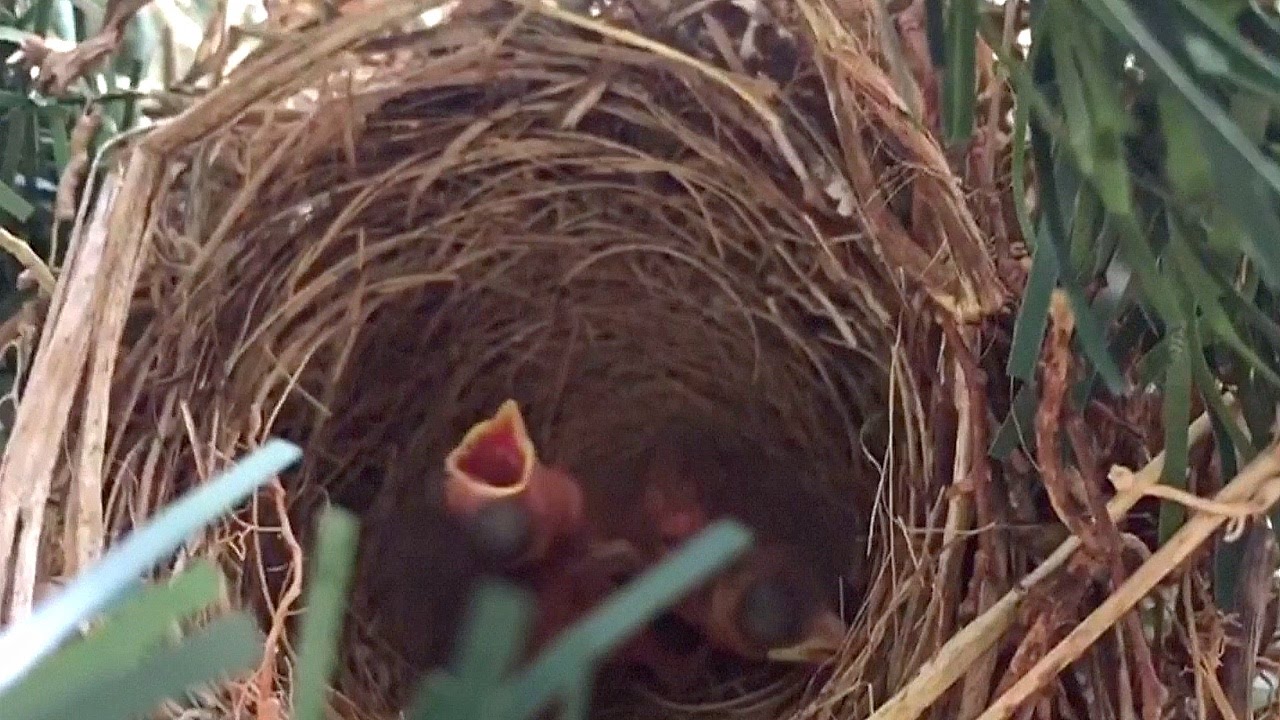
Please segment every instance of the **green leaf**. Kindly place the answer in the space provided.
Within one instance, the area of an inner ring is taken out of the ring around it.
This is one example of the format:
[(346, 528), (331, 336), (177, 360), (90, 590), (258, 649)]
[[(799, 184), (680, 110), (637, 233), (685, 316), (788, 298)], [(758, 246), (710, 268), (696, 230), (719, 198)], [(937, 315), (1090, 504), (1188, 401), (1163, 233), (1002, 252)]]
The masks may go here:
[(204, 560), (175, 577), (170, 584), (146, 586), (107, 618), (99, 629), (55, 653), (0, 698), (0, 705), (16, 716), (30, 716), (54, 697), (64, 697), (100, 682), (102, 678), (117, 674), (121, 668), (135, 666), (164, 642), (179, 621), (187, 618), (218, 600), (220, 577), (212, 562)]
[(303, 618), (298, 661), (293, 683), (294, 705), (293, 717), (297, 720), (322, 720), (327, 700), (327, 688), (338, 658), (338, 648), (355, 558), (358, 535), (358, 522), (351, 513), (336, 507), (326, 508), (319, 521), (315, 554), (312, 559), (312, 570), (306, 601), (306, 613)]
[(1014, 96), (1015, 105), (1011, 147), (1012, 184), (1015, 213), (1022, 236), (1029, 245), (1036, 246), (1036, 234), (1030, 213), (1028, 192), (1026, 186), (1027, 167), (1026, 162), (1026, 150), (1030, 133), (1029, 122), (1032, 103), (1018, 95)]
[(51, 15), (50, 19), (51, 31), (54, 36), (75, 42), (81, 39), (77, 37), (75, 26), (73, 5), (70, 0), (54, 0), (50, 9)]
[(53, 16), (53, 7), (55, 0), (33, 0), (26, 17), (30, 30), (37, 35), (43, 36), (47, 35)]
[(1280, 63), (1266, 56), (1244, 40), (1236, 29), (1230, 26), (1219, 16), (1209, 11), (1202, 0), (1174, 0), (1169, 7), (1179, 23), (1187, 55), (1199, 72), (1230, 82), (1239, 87), (1269, 98), (1273, 102), (1280, 102)]
[(147, 524), (127, 537), (95, 565), (84, 572), (62, 593), (41, 607), (29, 618), (8, 628), (0, 636), (0, 693), (6, 689), (74, 632), (80, 623), (94, 616), (113, 603), (159, 561), (173, 552), (194, 532), (212, 522), (300, 458), (300, 450), (289, 442), (273, 439), (210, 482), (195, 489), (162, 511)]
[[(1056, 29), (1048, 35), (1052, 45), (1055, 71), (1068, 138), (1081, 173), (1088, 176), (1093, 172), (1092, 161), (1094, 157), (1092, 142), (1094, 131), (1090, 110), (1079, 70), (1075, 64), (1074, 32)], [(1056, 17), (1056, 28), (1073, 27), (1077, 21), (1072, 16)], [(1057, 14), (1066, 15), (1069, 4), (1060, 2), (1052, 6)]]
[(126, 96), (121, 108), (122, 128), (132, 128), (136, 126), (139, 118), (138, 107), (140, 80), (144, 69), (142, 60), (133, 59), (129, 61), (127, 68), (127, 75), (130, 91)]
[(931, 61), (935, 67), (945, 67), (946, 61), (947, 35), (945, 29), (945, 5), (944, 0), (925, 0), (926, 32)]
[(425, 683), (408, 717), (412, 720), (433, 720), (440, 717), (455, 720), (486, 720), (502, 716), (500, 712), (499, 686), (516, 662), (524, 646), (533, 612), (533, 600), (527, 593), (504, 583), (488, 582), (477, 590), (454, 665), (456, 678), (438, 674)]
[(522, 673), (504, 687), (502, 708), (513, 718), (528, 718), (556, 696), (572, 698), (580, 689), (583, 681), (610, 650), (630, 636), (685, 594), (725, 567), (747, 549), (753, 539), (750, 532), (736, 521), (722, 520), (710, 526), (662, 562), (628, 584), (572, 628), (562, 634)]
[(1214, 188), (1211, 164), (1202, 146), (1190, 106), (1177, 94), (1166, 91), (1157, 93), (1160, 124), (1168, 146), (1176, 150), (1165, 154), (1165, 173), (1172, 188), (1180, 195), (1180, 199), (1193, 204), (1202, 204), (1212, 198)]
[[(1190, 421), (1191, 379), (1191, 362), (1187, 352), (1198, 352), (1198, 349), (1188, 349), (1187, 330), (1183, 327), (1168, 328), (1168, 360), (1162, 417), (1165, 430), (1165, 462), (1161, 477), (1162, 484), (1185, 489), (1189, 447), (1186, 429)], [(1158, 530), (1161, 545), (1167, 541), (1182, 523), (1186, 513), (1181, 504), (1174, 502), (1162, 502)]]
[(948, 4), (948, 20), (946, 28), (946, 72), (943, 91), (945, 96), (942, 111), (942, 120), (946, 137), (950, 144), (956, 145), (966, 142), (972, 134), (974, 125), (974, 106), (977, 92), (976, 85), (976, 47), (979, 10), (977, 0), (950, 0)]
[(33, 34), (17, 27), (5, 26), (0, 26), (0, 42), (4, 42), (14, 44), (21, 44)]
[(1035, 370), (1048, 320), (1048, 313), (1053, 290), (1059, 277), (1057, 261), (1050, 243), (1042, 240), (1037, 246), (1021, 304), (1015, 323), (1007, 367), (1009, 376), (1029, 383), (1034, 378)]
[[(1175, 35), (1162, 39), (1156, 36), (1130, 5), (1121, 0), (1082, 0), (1101, 21), (1134, 48), (1150, 69), (1162, 77), (1191, 105), (1199, 119), (1206, 151), (1214, 158), (1213, 167), (1220, 197), (1249, 230), (1248, 241), (1245, 246), (1251, 258), (1258, 264), (1264, 278), (1271, 287), (1280, 287), (1280, 244), (1274, 241), (1280, 234), (1280, 220), (1275, 217), (1274, 200), (1280, 189), (1280, 168), (1254, 145), (1216, 102), (1178, 62), (1170, 47), (1179, 47), (1183, 39)], [(1153, 11), (1148, 17), (1159, 17), (1159, 11)]]
[(1069, 225), (1068, 243), (1072, 273), (1077, 277), (1094, 277), (1095, 254), (1102, 243), (1100, 242), (1105, 230), (1105, 213), (1100, 199), (1090, 186), (1085, 185), (1077, 191), (1074, 209)]
[(35, 153), (36, 149), (31, 141), (33, 136), (29, 128), (34, 108), (28, 104), (27, 106), (20, 106), (6, 113), (5, 118), (4, 154), (0, 159), (0, 181), (9, 181), (18, 174), (21, 161)]
[(262, 637), (253, 619), (242, 611), (217, 620), (178, 646), (164, 651), (122, 674), (98, 678), (93, 685), (26, 718), (14, 717), (13, 720), (63, 720), (67, 718), (91, 718), (95, 720), (130, 720), (151, 710), (159, 703), (229, 674), (236, 674), (253, 669), (262, 656)]
[[(1251, 458), (1255, 451), (1249, 438), (1242, 432), (1222, 398), (1222, 387), (1213, 373), (1202, 349), (1189, 353), (1195, 386), (1204, 400), (1216, 433), (1220, 433), (1229, 438), (1235, 453), (1241, 453)], [(1204, 348), (1204, 341), (1197, 321), (1192, 322), (1190, 340), (1192, 348)], [(1235, 458), (1233, 454), (1229, 464), (1222, 458), (1225, 467), (1235, 467)]]
[(1038, 391), (1035, 383), (1025, 383), (1015, 396), (1008, 415), (996, 433), (989, 451), (990, 456), (998, 460), (1004, 460), (1018, 447), (1023, 447), (1029, 455), (1034, 456), (1034, 418), (1038, 405)]
[[(1212, 272), (1210, 259), (1196, 252), (1189, 234), (1191, 230), (1175, 213), (1168, 213), (1167, 225), (1169, 232), (1168, 257), (1185, 287), (1186, 296), (1194, 298), (1199, 311), (1198, 325), (1202, 334), (1223, 344), (1246, 362), (1265, 379), (1280, 388), (1280, 376), (1242, 336), (1236, 326), (1236, 319), (1227, 313), (1221, 300), (1225, 296), (1236, 296), (1236, 290)], [(1252, 306), (1246, 301), (1239, 299), (1238, 304)]]
[(533, 612), (533, 600), (528, 594), (509, 586), (487, 583), (477, 594), (469, 625), (472, 631), (461, 645), (455, 665), (458, 677), (463, 686), (474, 692), (488, 691), (495, 687), (514, 666), (524, 645)]
[(1145, 353), (1139, 361), (1135, 370), (1137, 381), (1141, 387), (1158, 386), (1160, 379), (1167, 375), (1170, 360), (1169, 345), (1169, 338), (1166, 336), (1160, 340)]
[(70, 138), (68, 127), (70, 116), (68, 112), (59, 106), (50, 106), (42, 110), (49, 128), (54, 160), (59, 173), (64, 170), (70, 158)]
[[(1056, 254), (1062, 285), (1071, 303), (1077, 324), (1077, 340), (1112, 392), (1118, 394), (1123, 392), (1126, 385), (1123, 375), (1110, 352), (1104, 330), (1090, 309), (1079, 280), (1070, 272), (1063, 272), (1063, 267), (1069, 267), (1069, 252), (1065, 219), (1068, 215), (1061, 204), (1056, 173), (1043, 171), (1040, 175), (1040, 194), (1045, 233), (1051, 247)], [(1039, 124), (1032, 122), (1033, 153), (1038, 167), (1055, 168), (1051, 142)]]
[(0, 210), (10, 215), (19, 223), (25, 223), (31, 216), (35, 209), (33, 205), (2, 180), (0, 180)]

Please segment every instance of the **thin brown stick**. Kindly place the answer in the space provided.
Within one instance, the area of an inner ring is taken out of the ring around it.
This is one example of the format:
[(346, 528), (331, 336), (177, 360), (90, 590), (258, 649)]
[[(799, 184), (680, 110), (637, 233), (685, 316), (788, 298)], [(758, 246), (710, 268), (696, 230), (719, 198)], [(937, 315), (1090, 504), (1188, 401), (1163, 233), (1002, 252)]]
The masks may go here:
[(1250, 720), (1254, 717), (1252, 698), (1253, 683), (1256, 677), (1256, 663), (1262, 639), (1262, 625), (1274, 584), (1274, 537), (1272, 529), (1264, 523), (1254, 521), (1239, 541), (1244, 544), (1241, 562), (1241, 572), (1238, 578), (1235, 608), (1224, 608), (1233, 611), (1236, 621), (1229, 631), (1232, 641), (1228, 643), (1220, 671), (1223, 685), (1235, 715), (1242, 720)]
[[(971, 348), (979, 343), (967, 336), (979, 336), (975, 330), (964, 334), (950, 322), (944, 321), (943, 328), (957, 360), (959, 383), (966, 395), (967, 416), (961, 418), (961, 423), (971, 429), (968, 471), (963, 479), (969, 492), (973, 495), (977, 527), (990, 527), (998, 520), (993, 501), (992, 473), (988, 453), (988, 397), (986, 375), (981, 369)], [(987, 611), (1007, 585), (1007, 555), (998, 543), (1001, 534), (990, 532), (979, 533), (975, 560), (973, 607), (977, 614)], [(991, 680), (996, 668), (996, 652), (990, 649), (974, 666), (967, 675), (961, 690), (957, 716), (961, 720), (975, 718), (990, 699)]]
[(1036, 453), (1042, 481), (1052, 506), (1060, 521), (1079, 538), (1095, 557), (1103, 557), (1107, 550), (1102, 547), (1085, 508), (1081, 506), (1071, 486), (1078, 486), (1077, 478), (1064, 467), (1061, 425), (1072, 360), (1070, 342), (1074, 329), (1074, 319), (1064, 293), (1054, 292), (1050, 309), (1051, 325), (1045, 341), (1044, 357), (1041, 363), (1041, 396), (1035, 420)]
[[(1075, 414), (1068, 422), (1068, 434), (1081, 471), (1090, 475), (1083, 484), (1087, 503), (1097, 531), (1106, 547), (1112, 586), (1118, 586), (1125, 580), (1125, 570), (1122, 558), (1124, 543), (1115, 523), (1107, 513), (1105, 502), (1101, 494), (1102, 478), (1083, 419)], [(1142, 702), (1143, 720), (1158, 720), (1168, 692), (1159, 680), (1138, 613), (1134, 611), (1125, 616), (1122, 627), (1126, 642), (1133, 654), (1133, 661), (1139, 680)]]

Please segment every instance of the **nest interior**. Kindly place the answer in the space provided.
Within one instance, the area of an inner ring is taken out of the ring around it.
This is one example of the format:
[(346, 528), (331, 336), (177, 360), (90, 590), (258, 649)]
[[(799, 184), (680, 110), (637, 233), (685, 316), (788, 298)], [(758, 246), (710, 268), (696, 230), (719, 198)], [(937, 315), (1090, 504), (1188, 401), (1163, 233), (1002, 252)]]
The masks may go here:
[[(805, 17), (774, 16), (766, 36), (736, 4), (724, 2), (718, 30), (794, 48), (765, 69), (730, 60), (704, 15), (641, 26), (628, 19), (567, 22), (560, 12), (491, 3), (425, 31), (376, 38), (326, 58), (304, 88), (292, 87), (166, 158), (171, 180), (160, 194), (114, 380), (107, 454), (110, 529), (122, 531), (253, 443), (275, 434), (303, 445), (305, 465), (200, 547), (235, 570), (240, 602), (255, 605), (273, 630), (296, 608), (301, 554), (316, 507), (333, 500), (363, 513), (364, 547), (340, 689), (348, 716), (375, 716), (394, 710), (407, 690), (403, 656), (436, 657), (447, 648), (454, 604), (432, 592), (453, 577), (439, 550), (450, 542), (421, 501), (460, 434), (508, 397), (520, 400), (541, 455), (585, 478), (594, 508), (617, 506), (614, 478), (670, 422), (696, 423), (751, 445), (777, 470), (734, 477), (746, 499), (815, 541), (845, 584), (855, 640), (834, 673), (841, 702), (865, 708), (923, 660), (926, 644), (898, 647), (892, 638), (927, 618), (930, 601), (904, 597), (902, 579), (920, 568), (897, 560), (893, 548), (909, 540), (893, 524), (936, 524), (940, 499), (932, 480), (935, 457), (923, 425), (935, 337), (925, 298), (952, 284), (945, 208), (962, 206), (945, 180), (919, 169), (944, 162), (919, 150), (918, 131), (876, 121), (897, 111), (866, 101), (864, 125), (852, 128), (831, 113), (831, 83), (879, 82), (876, 70), (823, 65)], [(647, 696), (663, 712), (754, 705), (766, 716), (795, 706), (806, 678), (781, 687), (771, 674), (767, 688), (731, 682), (707, 706)], [(934, 198), (921, 247), (884, 245), (888, 224), (907, 237), (888, 200), (904, 187)], [(265, 57), (230, 78), (232, 87), (272, 68)], [(640, 47), (639, 37), (654, 37), (675, 49)], [(862, 176), (846, 169), (856, 153)]]

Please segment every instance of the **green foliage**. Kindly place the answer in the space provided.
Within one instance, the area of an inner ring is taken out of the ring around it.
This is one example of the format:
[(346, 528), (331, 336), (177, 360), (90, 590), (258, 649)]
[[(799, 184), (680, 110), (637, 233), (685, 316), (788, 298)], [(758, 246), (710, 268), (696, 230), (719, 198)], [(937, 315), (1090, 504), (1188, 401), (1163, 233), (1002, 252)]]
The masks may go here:
[[(79, 685), (102, 681), (98, 671), (120, 670), (144, 662), (169, 623), (180, 620), (211, 601), (216, 588), (197, 565), (164, 590), (154, 589), (138, 595), (138, 584), (161, 561), (171, 556), (194, 532), (216, 520), (276, 474), (298, 461), (299, 449), (282, 441), (272, 441), (212, 482), (198, 488), (158, 514), (152, 521), (126, 538), (93, 567), (74, 580), (67, 590), (36, 611), (30, 618), (9, 627), (0, 637), (0, 704), (10, 711), (10, 692), (46, 703), (75, 692)], [(59, 650), (59, 646), (100, 613), (118, 604), (125, 596), (132, 599), (117, 615), (115, 632), (97, 633)], [(150, 617), (141, 631), (128, 624), (144, 613)], [(233, 648), (214, 647), (234, 658)]]
[[(1188, 460), (1185, 431), (1194, 397), (1206, 401), (1221, 447), (1232, 451), (1231, 463), (1248, 460), (1256, 447), (1227, 417), (1219, 395), (1232, 388), (1270, 416), (1280, 396), (1280, 314), (1280, 168), (1273, 153), (1280, 130), (1276, 111), (1280, 106), (1280, 27), (1269, 13), (1249, 2), (1218, 3), (1184, 0), (1153, 4), (1108, 0), (1036, 0), (1031, 3), (1031, 41), (1025, 55), (1001, 52), (1002, 65), (1016, 90), (1015, 133), (1028, 139), (1037, 177), (1037, 213), (1018, 207), (1019, 225), (1033, 247), (1033, 268), (1017, 321), (1007, 372), (1028, 387), (1032, 384), (1053, 287), (1065, 289), (1079, 320), (1077, 343), (1095, 371), (1073, 396), (1082, 401), (1097, 393), (1093, 378), (1102, 379), (1111, 393), (1131, 392), (1121, 368), (1134, 368), (1131, 378), (1163, 388), (1167, 459), (1163, 482), (1184, 485)], [(993, 443), (993, 454), (1001, 457), (1014, 447), (1014, 427), (1028, 428), (1034, 408), (1017, 401)], [(1183, 510), (1171, 503), (1162, 513), (1159, 535), (1166, 539), (1182, 522)], [(1014, 142), (1013, 166), (1018, 199), (1027, 159), (1021, 142)], [(998, 30), (988, 24), (981, 28), (991, 46), (1000, 47)], [(1270, 427), (1259, 422), (1255, 438), (1267, 437)], [(1090, 304), (1085, 288), (1104, 288)]]
[[(136, 100), (140, 74), (147, 63), (157, 61), (155, 43), (137, 42), (135, 29), (130, 26), (123, 51), (72, 85), (64, 96), (52, 97), (41, 93), (24, 61), (0, 63), (0, 227), (29, 245), (36, 255), (52, 268), (61, 265), (67, 252), (66, 227), (59, 231), (63, 238), (54, 238), (54, 210), (59, 180), (72, 157), (71, 137), (78, 119), (94, 108), (102, 110), (103, 122), (87, 150), (91, 155), (114, 135), (136, 126), (140, 117)], [(83, 40), (102, 21), (100, 4), (63, 0), (0, 0), (0, 58), (13, 58), (23, 43), (35, 38), (43, 42), (75, 42)], [(8, 252), (0, 252), (0, 321), (11, 317), (30, 297), (32, 290), (20, 290), (16, 281), (23, 268)], [(0, 398), (22, 382), (10, 357), (0, 358)], [(0, 427), (0, 448), (7, 438), (7, 428)]]
[[(192, 619), (209, 610), (221, 594), (220, 576), (211, 562), (197, 561), (165, 583), (142, 584), (141, 579), (160, 562), (171, 556), (191, 534), (229, 512), (262, 484), (297, 461), (300, 451), (288, 443), (273, 440), (213, 481), (189, 493), (123, 541), (58, 596), (0, 636), (0, 703), (5, 720), (55, 720), (68, 717), (119, 720), (140, 717), (165, 699), (176, 699), (199, 686), (255, 668), (263, 656), (263, 638), (253, 619), (241, 610), (227, 613), (186, 633)], [(491, 584), (479, 591), (451, 673), (435, 674), (424, 682), (410, 717), (457, 720), (472, 718), (524, 720), (556, 701), (573, 717), (583, 717), (596, 665), (615, 647), (684, 594), (740, 555), (752, 541), (748, 532), (735, 522), (721, 521), (706, 530), (663, 563), (639, 577), (566, 632), (525, 669), (514, 668), (533, 610), (528, 595), (504, 584)], [(317, 720), (323, 717), (351, 580), (358, 534), (356, 521), (348, 512), (331, 507), (321, 516), (309, 566), (307, 594), (293, 688), (295, 718)], [(93, 629), (72, 638), (87, 623)]]
[[(69, 157), (70, 135), (78, 117), (95, 105), (104, 110), (104, 126), (93, 144), (95, 148), (112, 136), (135, 125), (138, 119), (136, 95), (140, 72), (156, 48), (138, 42), (125, 43), (124, 50), (105, 65), (73, 84), (66, 96), (49, 97), (40, 92), (23, 62), (0, 65), (0, 144), (4, 149), (0, 162), (0, 223), (14, 234), (27, 239), (37, 253), (48, 260), (53, 249), (49, 235), (57, 183)], [(11, 57), (24, 41), (35, 38), (77, 42), (85, 39), (89, 20), (82, 9), (70, 0), (35, 0), (25, 4), (15, 0), (0, 0), (0, 57)], [(11, 287), (17, 271), (10, 260), (4, 270), (5, 286)]]

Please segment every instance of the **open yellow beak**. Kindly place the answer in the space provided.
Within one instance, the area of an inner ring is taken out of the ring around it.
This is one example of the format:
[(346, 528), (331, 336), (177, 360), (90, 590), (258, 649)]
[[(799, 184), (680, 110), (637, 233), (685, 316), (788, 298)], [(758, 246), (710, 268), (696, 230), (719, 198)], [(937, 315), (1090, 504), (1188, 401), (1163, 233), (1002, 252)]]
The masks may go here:
[(821, 613), (810, 622), (809, 631), (801, 641), (788, 647), (770, 649), (767, 654), (768, 659), (774, 661), (801, 664), (820, 664), (830, 660), (842, 649), (848, 632), (847, 626), (836, 613), (828, 610)]
[(536, 453), (517, 403), (509, 399), (502, 404), (494, 416), (477, 424), (468, 430), (460, 443), (445, 459), (446, 483), (446, 502), (451, 510), (463, 514), (470, 514), (491, 500), (517, 496), (526, 490), (537, 461)]

